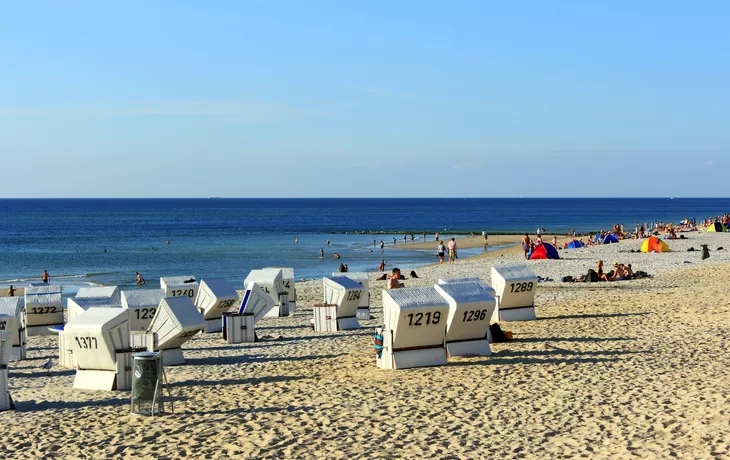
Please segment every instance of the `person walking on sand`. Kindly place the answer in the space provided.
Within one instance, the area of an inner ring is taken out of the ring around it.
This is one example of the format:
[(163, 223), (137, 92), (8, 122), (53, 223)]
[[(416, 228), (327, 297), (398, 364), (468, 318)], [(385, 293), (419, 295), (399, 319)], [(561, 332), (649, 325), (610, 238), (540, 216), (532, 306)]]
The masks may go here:
[(457, 247), (454, 236), (452, 237), (448, 244), (449, 256), (449, 264), (454, 264), (457, 256)]
[(46, 269), (45, 268), (41, 276), (41, 281), (44, 283), (49, 283), (50, 279), (50, 277)]
[(446, 248), (443, 242), (439, 242), (437, 249), (437, 253), (439, 258), (439, 264), (443, 264), (445, 255)]
[(136, 277), (137, 279), (136, 284), (138, 285), (142, 285), (146, 283), (145, 279), (142, 276), (139, 272), (136, 272)]

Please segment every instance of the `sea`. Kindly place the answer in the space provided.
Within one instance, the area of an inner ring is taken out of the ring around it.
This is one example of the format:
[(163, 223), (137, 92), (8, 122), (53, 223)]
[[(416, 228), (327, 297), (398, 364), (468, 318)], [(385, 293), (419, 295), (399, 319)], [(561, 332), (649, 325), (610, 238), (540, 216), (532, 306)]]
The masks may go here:
[[(435, 231), (445, 237), (464, 234), (534, 233), (539, 226), (550, 232), (567, 233), (571, 228), (583, 233), (609, 228), (618, 223), (632, 229), (636, 222), (660, 220), (677, 222), (686, 218), (702, 218), (730, 212), (730, 198), (619, 198), (603, 199), (533, 198), (313, 199), (242, 199), (204, 198), (196, 199), (0, 199), (0, 286), (16, 285), (23, 286), (38, 279), (45, 268), (54, 282), (64, 285), (65, 292), (87, 285), (114, 285), (135, 289), (135, 272), (141, 272), (151, 286), (158, 286), (161, 276), (193, 276), (199, 279), (223, 277), (239, 290), (249, 270), (266, 267), (294, 267), (296, 278), (318, 278), (336, 272), (340, 263), (346, 263), (351, 271), (376, 271), (381, 259), (385, 259), (390, 267), (413, 269), (436, 262), (435, 248), (427, 250), (402, 250), (403, 232), (413, 233), (415, 242), (422, 242), (423, 232), (428, 232), (427, 241), (433, 241)], [(479, 249), (459, 251), (462, 257), (483, 252)], [(381, 253), (379, 244), (382, 239), (387, 246)], [(342, 257), (338, 260), (332, 258), (335, 252)]]

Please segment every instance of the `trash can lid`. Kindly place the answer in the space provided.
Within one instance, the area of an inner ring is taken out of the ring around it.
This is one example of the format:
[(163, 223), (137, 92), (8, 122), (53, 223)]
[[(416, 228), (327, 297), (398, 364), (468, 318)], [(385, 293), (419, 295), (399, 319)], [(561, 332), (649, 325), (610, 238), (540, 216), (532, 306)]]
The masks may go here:
[(157, 352), (143, 352), (139, 353), (136, 353), (132, 356), (136, 359), (155, 359), (159, 357), (161, 353)]

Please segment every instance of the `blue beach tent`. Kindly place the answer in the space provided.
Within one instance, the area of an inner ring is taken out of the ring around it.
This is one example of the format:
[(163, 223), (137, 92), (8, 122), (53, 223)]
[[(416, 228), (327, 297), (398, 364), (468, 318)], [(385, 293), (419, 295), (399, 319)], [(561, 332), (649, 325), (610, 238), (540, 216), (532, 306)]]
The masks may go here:
[(602, 244), (618, 243), (619, 241), (617, 237), (613, 234), (609, 234), (604, 237), (602, 241)]
[(580, 248), (584, 246), (584, 244), (577, 240), (571, 240), (573, 241), (569, 242), (566, 248), (569, 249), (573, 249)]

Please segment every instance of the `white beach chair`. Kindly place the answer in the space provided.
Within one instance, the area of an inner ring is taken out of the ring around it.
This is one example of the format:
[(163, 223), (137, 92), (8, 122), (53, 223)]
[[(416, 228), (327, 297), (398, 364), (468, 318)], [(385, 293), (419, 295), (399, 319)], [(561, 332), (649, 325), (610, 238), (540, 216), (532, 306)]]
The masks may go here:
[(176, 276), (172, 277), (160, 277), (160, 284), (161, 288), (165, 293), (166, 297), (188, 297), (193, 301), (197, 294), (199, 288), (199, 284), (193, 276)]
[(222, 278), (216, 278), (202, 281), (195, 300), (195, 305), (206, 321), (205, 333), (221, 332), (222, 328), (222, 319), (223, 313), (228, 312), (239, 300), (238, 294), (228, 282)]
[(92, 390), (127, 390), (131, 388), (131, 378), (132, 352), (130, 348), (129, 310), (120, 308), (96, 308), (92, 307), (66, 324), (63, 332), (74, 357), (77, 369), (73, 387), (77, 389)]
[(115, 301), (110, 297), (75, 297), (67, 299), (67, 318), (68, 323), (91, 308), (122, 308), (121, 304)]
[(206, 323), (202, 315), (196, 308), (188, 296), (181, 296), (177, 297), (166, 297), (160, 303), (146, 333), (132, 333), (132, 346), (136, 348), (143, 346), (149, 351), (158, 351), (162, 353), (164, 365), (177, 365), (185, 362), (181, 346), (193, 337), (205, 329)]
[(314, 330), (318, 332), (331, 332), (341, 330), (352, 330), (360, 328), (357, 316), (357, 311), (362, 297), (366, 295), (364, 288), (361, 284), (345, 276), (323, 277), (324, 299), (324, 304), (317, 304), (313, 306), (314, 318)]
[(12, 345), (12, 334), (8, 331), (0, 331), (0, 411), (14, 409), (13, 402), (9, 392), (9, 381), (8, 364), (10, 360), (10, 356)]
[(538, 277), (525, 265), (492, 267), (492, 283), (497, 293), (497, 307), (501, 321), (515, 321), (536, 320), (534, 303), (535, 295), (538, 284)]
[(274, 301), (274, 306), (266, 315), (266, 317), (281, 317), (289, 315), (288, 306), (289, 306), (288, 293), (284, 287), (282, 269), (274, 268), (263, 269), (252, 270), (244, 281), (244, 286), (249, 286), (250, 283), (255, 283), (263, 289)]
[(24, 297), (0, 297), (0, 330), (4, 330), (12, 334), (12, 345), (10, 353), (10, 361), (20, 361), (26, 359), (27, 350), (26, 349), (26, 333), (23, 314), (24, 302)]
[(446, 346), (448, 356), (487, 356), (491, 355), (488, 335), (492, 314), (496, 304), (493, 294), (494, 290), (488, 288), (480, 281), (478, 282), (464, 282), (452, 284), (439, 284), (434, 287), (449, 303), (449, 312), (447, 321)]
[(268, 312), (274, 308), (274, 301), (272, 297), (263, 290), (259, 285), (250, 280), (246, 285), (246, 289), (237, 313), (228, 313), (224, 314), (222, 319), (223, 335), (223, 339), (232, 344), (237, 343), (252, 343), (257, 341), (255, 330), (256, 323), (267, 315)]
[(385, 369), (398, 369), (442, 365), (446, 363), (444, 344), (449, 306), (447, 300), (433, 287), (422, 287), (402, 288), (383, 291), (384, 327), (376, 329), (376, 334), (381, 337), (382, 347), (377, 358), (377, 367)]
[(62, 303), (62, 287), (58, 285), (43, 284), (38, 286), (30, 286), (26, 288), (24, 297), (25, 301), (24, 316), (24, 323), (26, 327), (26, 332), (28, 336), (36, 336), (51, 335), (55, 333), (50, 331), (48, 327), (55, 326), (63, 326), (64, 322), (64, 317)]
[(121, 292), (121, 306), (130, 310), (130, 331), (146, 331), (153, 318), (160, 303), (166, 296), (164, 291), (160, 289), (135, 289), (131, 290), (125, 290)]
[(357, 311), (357, 320), (367, 320), (371, 319), (370, 310), (369, 275), (365, 272), (348, 272), (342, 273), (336, 272), (338, 273), (332, 273), (332, 277), (337, 277), (344, 276), (361, 284), (364, 289), (364, 294), (360, 300)]
[(288, 299), (288, 314), (293, 314), (296, 310), (296, 302), (297, 298), (295, 273), (293, 268), (272, 267), (268, 267), (265, 269), (281, 270), (282, 274), (282, 290), (287, 293)]
[(78, 298), (98, 298), (107, 297), (112, 299), (115, 303), (120, 303), (120, 289), (116, 286), (97, 286), (93, 287), (86, 287), (80, 288), (75, 297)]
[[(485, 288), (489, 290), (490, 294), (496, 299), (496, 290), (485, 281), (477, 277), (468, 277), (464, 278), (456, 278), (438, 279), (438, 284), (455, 284), (475, 282), (482, 284)], [(495, 306), (491, 317), (491, 321), (495, 322), (499, 322), (499, 312), (497, 307)], [(491, 343), (491, 332), (488, 335)]]

